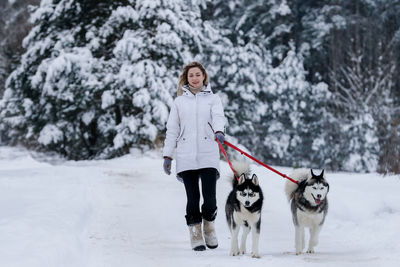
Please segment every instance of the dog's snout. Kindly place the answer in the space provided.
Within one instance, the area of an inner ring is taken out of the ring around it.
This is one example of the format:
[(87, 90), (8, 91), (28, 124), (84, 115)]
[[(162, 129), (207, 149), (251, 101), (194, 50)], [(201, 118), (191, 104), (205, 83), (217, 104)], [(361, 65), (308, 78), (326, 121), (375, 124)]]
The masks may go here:
[(246, 206), (250, 205), (250, 201), (246, 201), (245, 204)]
[(321, 194), (317, 194), (317, 197), (320, 198), (321, 198)]

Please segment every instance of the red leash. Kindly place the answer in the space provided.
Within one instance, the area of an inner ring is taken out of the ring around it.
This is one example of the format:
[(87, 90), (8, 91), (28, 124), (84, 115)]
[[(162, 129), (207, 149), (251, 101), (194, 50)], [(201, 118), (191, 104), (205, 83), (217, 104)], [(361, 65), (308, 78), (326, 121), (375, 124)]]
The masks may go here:
[(237, 180), (239, 181), (239, 178), (232, 165), (229, 159), (228, 158), (227, 154), (221, 143), (219, 141), (217, 137), (216, 140), (218, 143), (224, 155), (227, 160), (229, 165), (233, 172)]
[[(240, 152), (241, 154), (246, 156), (255, 161), (261, 165), (272, 171), (285, 178), (289, 180), (294, 183), (298, 184), (298, 181), (295, 180), (280, 172), (276, 170), (264, 163), (245, 152), (228, 142), (226, 140), (224, 143), (234, 149)], [(233, 168), (231, 163), (228, 158), (225, 150), (217, 138), (217, 141), (230, 166), (234, 173), (237, 179), (239, 180), (239, 179), (236, 173)]]

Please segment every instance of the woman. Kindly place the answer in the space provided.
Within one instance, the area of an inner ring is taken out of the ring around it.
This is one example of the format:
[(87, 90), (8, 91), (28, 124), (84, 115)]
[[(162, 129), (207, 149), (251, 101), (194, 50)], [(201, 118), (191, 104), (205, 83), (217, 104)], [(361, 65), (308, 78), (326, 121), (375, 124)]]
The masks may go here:
[[(169, 175), (171, 171), (171, 163), (176, 148), (176, 171), (178, 179), (183, 181), (187, 195), (186, 220), (189, 230), (192, 249), (197, 251), (206, 249), (205, 244), (210, 248), (214, 248), (218, 246), (214, 222), (217, 213), (216, 198), (216, 181), (219, 176), (219, 148), (216, 138), (222, 143), (224, 142), (224, 129), (226, 121), (221, 101), (218, 95), (212, 93), (208, 80), (208, 75), (204, 67), (198, 62), (192, 62), (184, 67), (183, 71), (179, 78), (177, 97), (174, 102), (169, 115), (166, 136), (163, 153), (164, 161), (164, 171)], [(199, 179), (201, 179), (203, 203), (200, 211), (200, 198)], [(202, 229), (202, 221), (205, 241), (204, 245)]]

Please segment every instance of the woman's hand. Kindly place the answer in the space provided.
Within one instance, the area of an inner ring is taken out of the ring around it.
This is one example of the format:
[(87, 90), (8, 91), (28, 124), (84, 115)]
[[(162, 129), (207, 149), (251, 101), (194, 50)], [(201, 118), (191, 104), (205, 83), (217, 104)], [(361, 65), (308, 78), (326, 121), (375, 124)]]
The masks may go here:
[(164, 171), (167, 175), (170, 175), (171, 173), (171, 167), (172, 159), (168, 157), (164, 157), (164, 161), (163, 165)]
[(222, 144), (224, 144), (225, 140), (225, 137), (223, 133), (219, 131), (218, 130), (215, 134), (215, 139), (217, 140), (218, 138), (218, 141)]

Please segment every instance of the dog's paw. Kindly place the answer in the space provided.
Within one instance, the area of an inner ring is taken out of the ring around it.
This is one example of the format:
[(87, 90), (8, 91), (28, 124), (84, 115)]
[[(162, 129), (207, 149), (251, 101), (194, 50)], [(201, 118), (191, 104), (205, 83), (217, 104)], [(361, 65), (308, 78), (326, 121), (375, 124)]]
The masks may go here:
[(306, 253), (310, 253), (311, 254), (316, 252), (312, 249), (310, 249), (306, 251), (308, 252)]
[(240, 255), (240, 254), (239, 250), (231, 250), (230, 252), (230, 256), (236, 256)]
[(252, 258), (260, 258), (260, 257), (259, 253), (252, 253)]
[(297, 253), (296, 251), (296, 255), (301, 255), (302, 253), (302, 251), (298, 251)]

